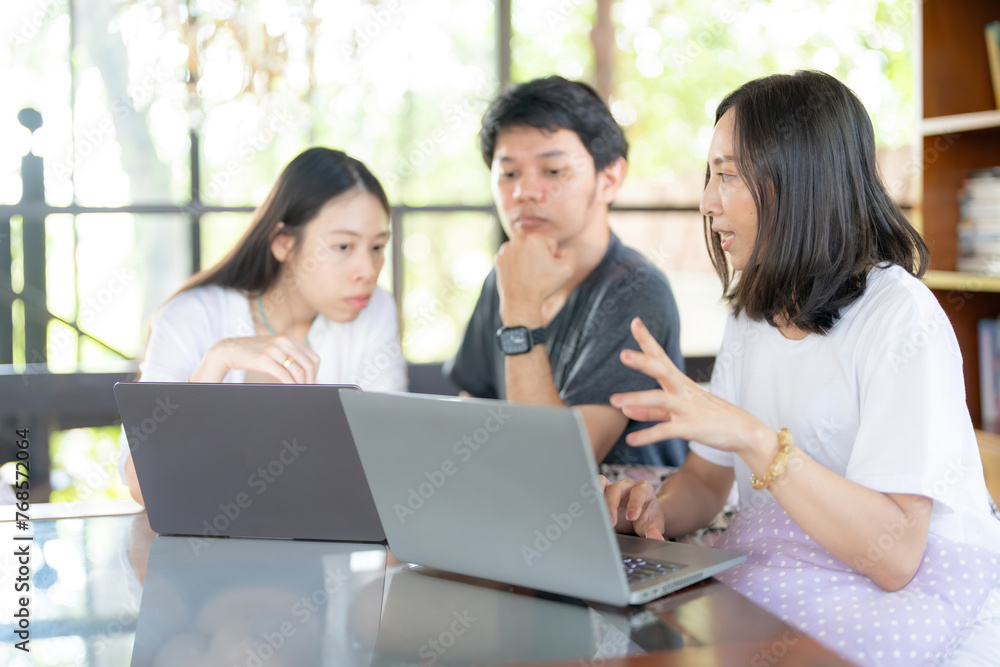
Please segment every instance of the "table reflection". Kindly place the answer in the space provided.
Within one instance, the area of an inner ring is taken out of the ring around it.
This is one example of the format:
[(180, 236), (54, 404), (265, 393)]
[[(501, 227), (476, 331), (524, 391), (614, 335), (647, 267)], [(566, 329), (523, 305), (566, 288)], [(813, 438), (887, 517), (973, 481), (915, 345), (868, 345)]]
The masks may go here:
[(682, 646), (682, 638), (648, 611), (587, 605), (579, 601), (555, 597), (425, 568), (404, 568), (387, 575), (387, 589), (382, 619), (372, 663), (374, 667), (396, 667), (415, 665), (446, 665), (499, 664), (620, 657)]
[(153, 541), (149, 555), (131, 663), (132, 667), (162, 667), (180, 665), (195, 667), (280, 667), (305, 665), (368, 666), (371, 660), (371, 639), (377, 633), (386, 556), (385, 548), (375, 545), (252, 539), (198, 539), (158, 536)]
[[(0, 643), (0, 664), (15, 667), (41, 665), (93, 667), (120, 667), (129, 663), (149, 545), (154, 535), (143, 515), (35, 521), (31, 523), (30, 654), (15, 649), (13, 640)], [(12, 548), (5, 548), (0, 559), (1, 579), (11, 594), (0, 596), (1, 635), (14, 638), (13, 611), (13, 576), (17, 569)], [(6, 545), (14, 544), (13, 536), (27, 536), (12, 523), (0, 523), (0, 537)]]
[[(752, 664), (780, 649), (788, 664), (840, 664), (829, 652), (723, 585), (706, 581), (640, 608), (615, 609), (414, 566), (386, 565), (387, 553), (380, 545), (276, 540), (212, 539), (154, 536), (144, 515), (32, 521), (31, 573), (31, 654), (14, 649), (14, 641), (0, 642), (0, 666), (58, 665), (62, 667), (187, 666), (253, 667), (335, 665), (339, 667), (537, 663), (552, 660), (599, 665), (609, 658), (680, 649), (685, 660), (710, 664)], [(14, 594), (0, 596), (0, 634), (14, 638)], [(18, 567), (11, 547), (0, 552), (0, 577), (10, 588)], [(30, 533), (0, 520), (0, 536), (9, 546)]]

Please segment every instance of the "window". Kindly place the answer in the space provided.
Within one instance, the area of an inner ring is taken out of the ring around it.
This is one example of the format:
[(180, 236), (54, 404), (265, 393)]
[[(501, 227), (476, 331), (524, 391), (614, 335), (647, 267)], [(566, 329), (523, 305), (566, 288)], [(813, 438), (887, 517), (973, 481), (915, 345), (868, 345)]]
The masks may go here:
[[(393, 245), (381, 279), (400, 301), (405, 355), (413, 363), (439, 362), (453, 354), (501, 236), (492, 215), (488, 170), (482, 163), (476, 140), (481, 116), (505, 76), (498, 64), (509, 56), (512, 81), (554, 73), (597, 82), (631, 142), (629, 174), (612, 216), (612, 226), (625, 242), (647, 253), (668, 275), (682, 310), (682, 350), (689, 356), (712, 356), (718, 348), (726, 310), (703, 246), (698, 207), (713, 109), (723, 94), (755, 75), (798, 68), (822, 68), (856, 89), (875, 120), (886, 179), (903, 204), (913, 203), (909, 153), (914, 121), (910, 51), (913, 4), (886, 0), (822, 1), (579, 0), (465, 0), (151, 0), (133, 4), (98, 0), (47, 0), (4, 7), (0, 20), (7, 38), (0, 52), (7, 83), (0, 114), (0, 236), (0, 290), (0, 366), (8, 375), (33, 370), (67, 374), (121, 371), (140, 351), (149, 315), (195, 270), (217, 261), (240, 235), (282, 166), (308, 145), (341, 147), (370, 166), (383, 182), (393, 204)], [(32, 133), (17, 118), (27, 107), (40, 112), (42, 125)], [(38, 156), (45, 159), (43, 179), (31, 178)], [(60, 428), (91, 425), (64, 415)], [(497, 36), (511, 30), (512, 40), (497, 47)], [(63, 449), (78, 446), (75, 436), (61, 439)], [(62, 483), (86, 485), (70, 473)]]

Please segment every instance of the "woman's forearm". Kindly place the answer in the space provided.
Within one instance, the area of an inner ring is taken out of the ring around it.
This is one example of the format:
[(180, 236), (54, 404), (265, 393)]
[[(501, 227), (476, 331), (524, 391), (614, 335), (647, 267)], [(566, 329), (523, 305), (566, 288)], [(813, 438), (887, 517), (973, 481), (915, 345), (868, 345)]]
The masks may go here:
[(222, 381), (229, 370), (224, 358), (224, 345), (228, 342), (224, 339), (209, 349), (205, 354), (197, 368), (192, 372), (188, 379), (189, 382), (199, 382), (218, 383)]
[[(793, 520), (826, 551), (870, 578), (884, 590), (893, 591), (904, 587), (917, 571), (926, 546), (932, 500), (921, 496), (906, 494), (886, 494), (853, 482), (821, 465), (799, 449), (793, 447), (788, 459), (787, 470), (767, 488)], [(770, 463), (766, 456), (744, 457), (751, 469), (759, 476), (766, 474)], [(777, 453), (776, 445), (771, 451)]]
[(144, 501), (135, 470), (133, 461), (130, 454), (125, 465), (126, 483), (132, 498), (139, 504), (144, 506)]
[(681, 468), (664, 482), (657, 494), (664, 520), (664, 538), (675, 538), (687, 535), (708, 525), (723, 508), (733, 483), (734, 478), (732, 468), (725, 468), (711, 463), (691, 452)]

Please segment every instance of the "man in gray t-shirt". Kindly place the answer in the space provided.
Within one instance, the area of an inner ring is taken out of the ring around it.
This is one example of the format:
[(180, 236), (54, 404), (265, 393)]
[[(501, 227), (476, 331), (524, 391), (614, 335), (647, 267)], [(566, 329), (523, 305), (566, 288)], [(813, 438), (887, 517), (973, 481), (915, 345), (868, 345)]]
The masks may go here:
[(687, 451), (684, 441), (668, 441), (636, 449), (625, 444), (625, 434), (651, 424), (633, 422), (608, 403), (612, 393), (656, 388), (655, 380), (621, 365), (618, 353), (624, 348), (639, 349), (629, 332), (629, 322), (638, 315), (677, 365), (683, 369), (679, 346), (679, 317), (670, 287), (662, 273), (635, 251), (621, 245), (608, 226), (608, 210), (626, 174), (627, 141), (608, 108), (590, 87), (553, 76), (516, 86), (495, 101), (484, 117), (480, 140), (483, 158), (491, 168), (493, 194), (502, 227), (510, 239), (498, 252), (495, 269), (488, 276), (457, 355), (444, 370), (462, 390), (476, 396), (536, 404), (577, 406), (581, 411), (597, 461), (612, 464), (680, 465)]

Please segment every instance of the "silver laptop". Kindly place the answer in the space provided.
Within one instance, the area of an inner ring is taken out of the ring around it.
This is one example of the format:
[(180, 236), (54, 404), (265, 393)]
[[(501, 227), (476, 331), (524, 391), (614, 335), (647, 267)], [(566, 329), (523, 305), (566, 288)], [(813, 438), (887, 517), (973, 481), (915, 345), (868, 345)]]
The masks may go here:
[(510, 404), (502, 401), (354, 392), (343, 392), (342, 401), (392, 553), (402, 561), (613, 605), (640, 604), (701, 580), (745, 560), (743, 553), (615, 535), (597, 479), (597, 472), (581, 415), (573, 409)]
[(384, 543), (385, 536), (341, 406), (341, 396), (359, 392), (356, 387), (316, 385), (171, 383), (116, 383), (114, 391), (152, 529), (161, 534), (214, 537), (290, 538)]

